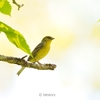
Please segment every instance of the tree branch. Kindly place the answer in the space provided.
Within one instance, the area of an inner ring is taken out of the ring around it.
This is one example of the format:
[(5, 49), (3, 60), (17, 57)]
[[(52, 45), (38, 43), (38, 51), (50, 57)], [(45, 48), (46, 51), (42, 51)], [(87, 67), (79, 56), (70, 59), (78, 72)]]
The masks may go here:
[(20, 4), (22, 5), (18, 4), (15, 0), (12, 0), (13, 4), (16, 4), (14, 5), (18, 6), (18, 11), (23, 5), (24, 7), (24, 4)]
[(22, 58), (10, 57), (2, 55), (0, 55), (0, 61), (8, 62), (8, 63), (20, 65), (25, 67), (38, 69), (39, 70), (53, 70), (57, 67), (56, 66), (55, 64), (40, 64), (42, 65), (34, 63), (33, 63), (26, 61)]

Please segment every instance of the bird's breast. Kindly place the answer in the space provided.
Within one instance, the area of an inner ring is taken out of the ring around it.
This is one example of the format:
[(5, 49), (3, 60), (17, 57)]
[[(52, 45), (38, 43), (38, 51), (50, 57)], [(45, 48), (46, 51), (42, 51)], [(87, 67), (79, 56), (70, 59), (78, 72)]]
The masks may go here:
[(50, 49), (50, 45), (46, 45), (46, 43), (38, 52), (36, 56), (35, 55), (35, 60), (38, 61), (43, 58), (47, 55)]

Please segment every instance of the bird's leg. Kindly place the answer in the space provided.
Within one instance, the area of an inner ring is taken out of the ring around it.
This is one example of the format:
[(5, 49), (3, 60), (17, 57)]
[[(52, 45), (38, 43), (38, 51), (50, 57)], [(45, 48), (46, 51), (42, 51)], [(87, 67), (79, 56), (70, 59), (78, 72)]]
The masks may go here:
[(41, 70), (42, 69), (42, 65), (38, 60), (37, 62), (39, 65), (39, 70)]
[(37, 63), (41, 66), (42, 65), (38, 60)]

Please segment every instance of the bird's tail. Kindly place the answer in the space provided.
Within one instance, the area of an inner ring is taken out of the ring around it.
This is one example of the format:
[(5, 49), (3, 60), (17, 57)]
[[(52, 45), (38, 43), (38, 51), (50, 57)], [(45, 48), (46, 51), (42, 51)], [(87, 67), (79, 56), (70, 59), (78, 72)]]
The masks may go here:
[(25, 68), (26, 67), (22, 67), (17, 73), (18, 77), (21, 73)]

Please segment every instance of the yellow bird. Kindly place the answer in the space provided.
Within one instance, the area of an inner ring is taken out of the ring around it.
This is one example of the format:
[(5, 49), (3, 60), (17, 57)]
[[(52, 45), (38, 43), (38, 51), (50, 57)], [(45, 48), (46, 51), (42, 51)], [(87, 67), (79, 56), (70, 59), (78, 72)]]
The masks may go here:
[[(50, 49), (50, 46), (51, 42), (54, 38), (50, 36), (45, 36), (42, 40), (35, 48), (32, 52), (32, 54), (34, 58), (33, 58), (30, 56), (29, 56), (27, 61), (34, 62), (38, 62), (39, 64), (39, 60), (45, 57), (48, 53)], [(26, 67), (22, 67), (17, 73), (17, 75), (20, 75), (21, 73), (25, 68)]]

